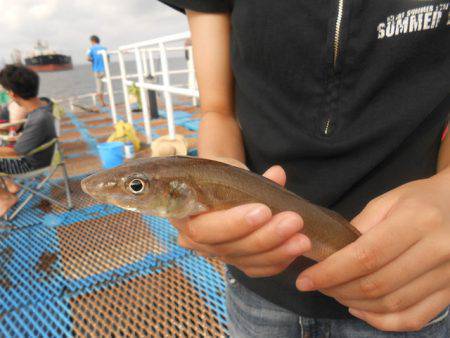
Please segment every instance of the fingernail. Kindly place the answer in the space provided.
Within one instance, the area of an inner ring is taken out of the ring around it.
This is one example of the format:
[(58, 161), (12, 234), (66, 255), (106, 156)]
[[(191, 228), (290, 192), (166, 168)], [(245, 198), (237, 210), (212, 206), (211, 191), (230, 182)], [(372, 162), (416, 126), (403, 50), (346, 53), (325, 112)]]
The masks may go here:
[(284, 236), (295, 233), (296, 232), (300, 230), (300, 221), (297, 219), (293, 217), (288, 217), (288, 218), (281, 220), (279, 224), (275, 227), (277, 232), (280, 236)]
[(308, 245), (308, 244), (306, 239), (297, 239), (294, 241), (290, 241), (287, 246), (286, 251), (287, 249), (288, 254), (293, 255), (299, 255), (303, 253), (303, 252), (308, 250), (306, 249)]
[(246, 214), (245, 219), (248, 224), (252, 225), (256, 225), (265, 222), (268, 218), (269, 215), (267, 207), (263, 206), (260, 206)]
[(314, 285), (311, 279), (307, 277), (301, 277), (297, 282), (297, 286), (300, 291), (311, 291), (314, 289)]

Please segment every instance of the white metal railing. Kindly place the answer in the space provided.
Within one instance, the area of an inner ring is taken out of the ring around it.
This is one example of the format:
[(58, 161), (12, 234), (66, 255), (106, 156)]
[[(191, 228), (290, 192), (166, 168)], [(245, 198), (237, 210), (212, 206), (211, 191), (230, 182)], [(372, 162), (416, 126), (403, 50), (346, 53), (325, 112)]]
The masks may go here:
[[(54, 99), (54, 101), (61, 104), (68, 103), (71, 110), (75, 109), (74, 108), (74, 104), (85, 99), (91, 99), (92, 105), (95, 106), (97, 105), (97, 98), (98, 94), (96, 92), (92, 92), (92, 93), (83, 94), (81, 95), (62, 98)], [(120, 94), (123, 92), (119, 91), (114, 91), (114, 94)], [(104, 92), (103, 95), (108, 96), (109, 96), (109, 92)]]
[[(152, 142), (150, 110), (147, 93), (153, 91), (162, 93), (167, 114), (168, 131), (171, 138), (175, 138), (175, 130), (172, 95), (180, 95), (192, 98), (192, 105), (197, 105), (199, 94), (197, 87), (193, 58), (192, 46), (166, 46), (170, 44), (184, 43), (186, 39), (190, 38), (190, 31), (177, 34), (122, 46), (117, 50), (101, 52), (105, 65), (105, 76), (103, 80), (107, 86), (106, 96), (108, 96), (113, 123), (117, 123), (117, 110), (115, 94), (123, 94), (127, 122), (133, 124), (132, 111), (128, 92), (131, 85), (139, 88), (147, 144)], [(168, 53), (183, 52), (189, 54), (185, 69), (170, 69)], [(56, 100), (58, 102), (68, 102), (72, 111), (75, 103), (81, 100), (90, 98), (94, 107), (97, 103), (97, 94), (92, 92), (87, 94)], [(128, 73), (126, 68), (125, 55), (132, 55), (136, 64), (137, 73)], [(187, 74), (188, 78), (187, 84), (172, 84), (171, 75)], [(111, 74), (111, 61), (115, 57), (119, 65), (119, 74)], [(121, 91), (113, 91), (113, 81), (121, 81)], [(156, 80), (151, 82), (145, 80), (150, 75)], [(157, 72), (156, 61), (160, 60), (160, 68)]]
[[(168, 127), (170, 138), (175, 138), (175, 130), (172, 95), (182, 95), (192, 98), (193, 105), (197, 105), (197, 100), (199, 96), (195, 79), (195, 71), (193, 61), (192, 47), (179, 46), (171, 47), (166, 44), (170, 44), (183, 42), (190, 37), (190, 31), (178, 34), (172, 35), (127, 45), (119, 47), (117, 51), (101, 51), (105, 65), (105, 77), (103, 80), (107, 85), (110, 100), (109, 101), (111, 109), (112, 118), (115, 124), (117, 120), (117, 110), (114, 97), (113, 86), (113, 81), (121, 81), (127, 120), (130, 124), (133, 124), (133, 119), (128, 92), (129, 86), (135, 86), (139, 89), (147, 144), (152, 142), (150, 111), (147, 92), (151, 91), (162, 92), (167, 114)], [(176, 51), (186, 51), (189, 55), (186, 69), (182, 69), (170, 70), (168, 53)], [(125, 54), (133, 54), (136, 65), (137, 74), (128, 74), (126, 69), (125, 58)], [(188, 74), (188, 83), (187, 86), (171, 84), (171, 75)], [(111, 70), (110, 63), (113, 56), (118, 58), (120, 73), (119, 75), (112, 75)], [(148, 75), (150, 75), (158, 80), (161, 78), (161, 83), (145, 81)], [(160, 61), (160, 70), (156, 71), (155, 59)]]

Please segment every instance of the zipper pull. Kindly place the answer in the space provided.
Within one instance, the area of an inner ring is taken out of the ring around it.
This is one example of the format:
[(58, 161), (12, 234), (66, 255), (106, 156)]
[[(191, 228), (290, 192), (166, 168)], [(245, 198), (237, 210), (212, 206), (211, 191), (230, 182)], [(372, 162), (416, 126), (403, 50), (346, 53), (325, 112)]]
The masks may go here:
[(325, 120), (324, 125), (323, 132), (324, 136), (330, 136), (332, 132), (332, 128), (333, 126), (331, 118), (329, 118)]
[(325, 123), (325, 130), (322, 132), (327, 136), (328, 136), (330, 132), (330, 129), (331, 121), (329, 118)]

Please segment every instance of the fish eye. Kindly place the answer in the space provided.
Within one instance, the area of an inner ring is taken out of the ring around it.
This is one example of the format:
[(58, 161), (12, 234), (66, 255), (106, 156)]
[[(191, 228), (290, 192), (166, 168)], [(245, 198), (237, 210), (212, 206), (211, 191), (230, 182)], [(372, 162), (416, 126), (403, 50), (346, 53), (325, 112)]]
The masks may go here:
[(129, 188), (133, 194), (139, 194), (143, 192), (145, 188), (145, 182), (141, 179), (136, 178), (129, 182)]

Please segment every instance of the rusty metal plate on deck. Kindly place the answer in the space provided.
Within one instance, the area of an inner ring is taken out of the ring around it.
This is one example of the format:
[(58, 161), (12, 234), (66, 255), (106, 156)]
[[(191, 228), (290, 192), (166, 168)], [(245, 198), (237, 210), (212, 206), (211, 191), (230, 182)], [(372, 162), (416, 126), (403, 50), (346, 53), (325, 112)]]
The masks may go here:
[(110, 124), (114, 123), (113, 122), (111, 118), (104, 118), (106, 119), (101, 119), (90, 121), (86, 121), (84, 122), (85, 126), (89, 128), (89, 127), (93, 127), (101, 125)]
[(132, 264), (145, 258), (148, 254), (159, 255), (166, 251), (165, 245), (159, 242), (150, 231), (146, 222), (142, 220), (141, 215), (136, 213), (122, 212), (123, 213), (109, 215), (98, 219), (74, 223), (69, 226), (58, 228), (57, 233), (60, 245), (63, 269), (66, 277), (74, 279), (83, 278), (119, 268), (128, 264)]
[(59, 135), (59, 139), (61, 142), (74, 141), (78, 140), (82, 137), (81, 136), (80, 132), (76, 131), (70, 131), (63, 133), (60, 137)]
[(175, 267), (165, 269), (161, 272), (139, 277), (99, 291), (83, 295), (71, 300), (71, 310), (74, 315), (73, 324), (73, 335), (79, 337), (92, 336), (109, 336), (116, 334), (121, 336), (154, 337), (225, 337), (225, 333), (216, 316), (206, 304), (202, 298), (187, 279), (180, 268)]
[(111, 126), (105, 126), (107, 127), (92, 128), (88, 130), (88, 132), (91, 136), (95, 137), (99, 136), (103, 136), (112, 134), (114, 132), (114, 128)]

